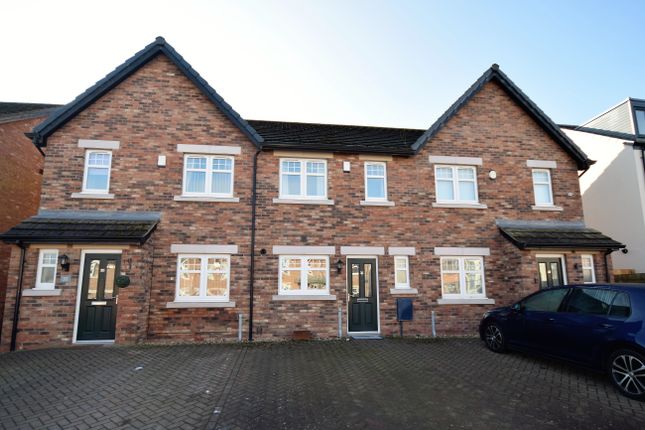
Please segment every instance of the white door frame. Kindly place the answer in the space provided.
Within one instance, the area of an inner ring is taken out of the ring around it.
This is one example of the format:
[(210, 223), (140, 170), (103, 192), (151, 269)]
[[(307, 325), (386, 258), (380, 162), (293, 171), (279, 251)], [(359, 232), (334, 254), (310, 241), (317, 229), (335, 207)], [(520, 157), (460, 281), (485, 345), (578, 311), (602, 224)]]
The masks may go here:
[[(563, 285), (567, 285), (568, 283), (568, 279), (566, 267), (566, 262), (565, 255), (563, 254), (536, 254), (536, 264), (538, 258), (558, 258), (560, 261), (563, 277)], [(538, 274), (538, 283), (539, 281), (539, 265), (537, 266)]]
[[(346, 288), (345, 286), (346, 298), (346, 332), (348, 336), (354, 334), (380, 334), (381, 331), (380, 318), (379, 272), (379, 263), (378, 256), (374, 255), (347, 255), (345, 263), (346, 271), (345, 280)], [(350, 267), (349, 262), (350, 259), (370, 259), (375, 261), (376, 279), (376, 289), (377, 311), (377, 331), (349, 331), (349, 315), (350, 311), (349, 284), (348, 280)]]
[[(122, 254), (122, 250), (112, 249), (85, 249), (81, 250), (78, 280), (76, 299), (75, 313), (74, 322), (72, 344), (109, 344), (114, 343), (114, 340), (77, 340), (78, 330), (78, 325), (81, 297), (81, 293), (83, 281), (85, 256), (87, 254)], [(117, 317), (118, 315), (118, 306), (117, 308)]]

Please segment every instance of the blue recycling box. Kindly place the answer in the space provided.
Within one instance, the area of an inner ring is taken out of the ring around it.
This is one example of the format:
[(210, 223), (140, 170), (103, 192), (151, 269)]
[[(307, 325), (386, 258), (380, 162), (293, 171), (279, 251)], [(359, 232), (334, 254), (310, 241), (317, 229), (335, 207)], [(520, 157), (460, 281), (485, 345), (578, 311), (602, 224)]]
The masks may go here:
[(397, 298), (397, 321), (411, 321), (413, 318), (413, 299), (409, 298)]

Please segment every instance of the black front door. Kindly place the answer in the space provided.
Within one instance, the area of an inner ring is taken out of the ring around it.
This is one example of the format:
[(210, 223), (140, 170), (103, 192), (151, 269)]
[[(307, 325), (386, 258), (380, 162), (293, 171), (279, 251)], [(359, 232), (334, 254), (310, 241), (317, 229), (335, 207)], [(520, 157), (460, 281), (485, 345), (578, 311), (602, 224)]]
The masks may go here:
[(376, 290), (377, 292), (376, 277), (376, 260), (372, 259), (349, 259), (348, 264), (349, 312), (349, 332), (356, 332), (367, 331), (374, 332), (378, 331), (377, 310), (378, 304)]
[(537, 258), (538, 265), (539, 285), (541, 289), (558, 287), (564, 285), (561, 260), (562, 259), (556, 257), (554, 258)]
[(120, 273), (120, 254), (86, 254), (85, 256), (79, 315), (77, 340), (113, 340), (115, 336), (115, 328), (117, 308), (117, 289), (115, 285), (115, 279)]

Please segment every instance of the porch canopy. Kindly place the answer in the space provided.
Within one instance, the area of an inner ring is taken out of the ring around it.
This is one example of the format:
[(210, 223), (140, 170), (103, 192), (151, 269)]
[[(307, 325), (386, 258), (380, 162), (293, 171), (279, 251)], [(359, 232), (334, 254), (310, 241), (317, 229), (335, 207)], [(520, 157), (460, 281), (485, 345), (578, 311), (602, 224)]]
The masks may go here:
[(583, 221), (535, 221), (513, 220), (496, 220), (496, 224), (504, 236), (520, 249), (556, 249), (587, 250), (614, 250), (625, 248), (624, 244), (614, 240), (596, 230), (586, 227)]
[(28, 218), (4, 233), (0, 234), (0, 239), (7, 243), (58, 243), (143, 244), (150, 236), (156, 227), (160, 219), (160, 212), (93, 211), (41, 211), (38, 215)]

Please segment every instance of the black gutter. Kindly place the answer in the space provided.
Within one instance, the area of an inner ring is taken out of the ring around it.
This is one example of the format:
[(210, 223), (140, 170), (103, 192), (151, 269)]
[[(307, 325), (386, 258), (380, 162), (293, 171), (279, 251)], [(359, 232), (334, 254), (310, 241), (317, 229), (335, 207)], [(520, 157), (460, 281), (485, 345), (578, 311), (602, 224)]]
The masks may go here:
[(252, 179), (252, 193), (251, 204), (252, 208), (251, 217), (251, 232), (250, 255), (250, 267), (249, 290), (249, 326), (248, 341), (253, 342), (253, 321), (254, 299), (254, 283), (255, 261), (255, 244), (256, 222), (257, 185), (257, 167), (258, 157), (263, 150), (259, 149), (254, 153)]
[(23, 242), (18, 244), (21, 249), (19, 272), (15, 303), (14, 304), (14, 309), (13, 322), (11, 336), (11, 340), (10, 351), (15, 351), (16, 347), (16, 342), (17, 338), (19, 317), (21, 300), (22, 295), (23, 277), (25, 258), (25, 252), (26, 248)]

